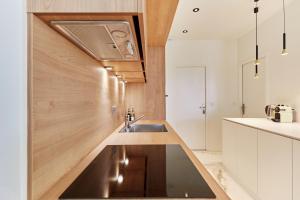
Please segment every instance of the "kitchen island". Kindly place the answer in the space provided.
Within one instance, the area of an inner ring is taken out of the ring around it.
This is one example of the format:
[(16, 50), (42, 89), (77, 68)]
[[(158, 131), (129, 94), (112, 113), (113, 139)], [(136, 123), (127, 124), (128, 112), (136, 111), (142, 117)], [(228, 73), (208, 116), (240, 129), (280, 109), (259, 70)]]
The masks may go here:
[(264, 118), (225, 118), (223, 121), (223, 163), (225, 167), (230, 173), (255, 199), (272, 200), (279, 200), (283, 199), (287, 200), (300, 199), (300, 193), (299, 189), (300, 185), (300, 123), (277, 123)]
[(64, 191), (100, 153), (109, 145), (156, 145), (175, 144), (179, 145), (201, 175), (205, 181), (209, 186), (215, 195), (217, 200), (228, 200), (230, 199), (209, 173), (198, 159), (197, 159), (193, 153), (186, 145), (171, 126), (165, 121), (144, 120), (137, 123), (138, 124), (164, 124), (168, 131), (169, 132), (148, 132), (120, 133), (120, 131), (123, 127), (123, 124), (118, 128), (100, 144), (83, 160), (78, 165), (75, 170), (71, 170), (71, 172), (66, 176), (64, 180), (57, 184), (61, 184), (61, 190), (50, 191), (51, 195), (56, 198), (61, 195)]

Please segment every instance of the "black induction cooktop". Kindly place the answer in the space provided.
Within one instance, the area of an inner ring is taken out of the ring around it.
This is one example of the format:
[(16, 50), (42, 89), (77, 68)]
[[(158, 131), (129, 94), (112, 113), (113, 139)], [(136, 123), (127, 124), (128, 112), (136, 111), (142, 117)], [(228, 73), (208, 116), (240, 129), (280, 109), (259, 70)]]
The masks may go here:
[(123, 198), (196, 198), (215, 199), (216, 197), (203, 178), (180, 146), (181, 145), (112, 145), (105, 148), (70, 186), (61, 196), (60, 199), (86, 199)]

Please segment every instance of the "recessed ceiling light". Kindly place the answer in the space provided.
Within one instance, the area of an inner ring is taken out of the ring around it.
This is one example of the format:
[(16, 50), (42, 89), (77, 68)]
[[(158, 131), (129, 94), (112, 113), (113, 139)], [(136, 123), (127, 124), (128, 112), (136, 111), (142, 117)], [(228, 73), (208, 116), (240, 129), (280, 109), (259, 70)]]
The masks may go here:
[(194, 7), (193, 12), (199, 12), (201, 10), (199, 8), (195, 8)]
[(104, 68), (107, 70), (110, 71), (114, 68), (108, 66)]
[(188, 33), (188, 29), (187, 31), (186, 29), (181, 32), (185, 34), (186, 33)]

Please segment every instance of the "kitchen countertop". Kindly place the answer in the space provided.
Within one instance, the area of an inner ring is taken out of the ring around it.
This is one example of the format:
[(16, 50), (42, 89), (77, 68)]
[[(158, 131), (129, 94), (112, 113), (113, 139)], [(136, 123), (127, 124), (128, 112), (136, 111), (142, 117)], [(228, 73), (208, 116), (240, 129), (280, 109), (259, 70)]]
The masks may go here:
[(295, 123), (297, 122), (291, 123), (280, 123), (274, 122), (265, 118), (224, 118), (224, 120), (236, 123), (261, 130), (269, 132), (286, 137), (297, 140), (300, 140), (300, 123)]
[[(120, 133), (119, 131), (122, 129), (123, 125), (119, 127), (109, 136), (90, 153), (86, 158), (82, 160), (76, 168), (64, 178), (64, 182), (61, 184), (71, 184), (79, 175), (99, 154), (107, 145), (139, 145), (156, 144), (154, 145), (163, 144), (179, 144), (188, 157), (201, 175), (207, 183), (216, 196), (215, 200), (231, 200), (228, 196), (209, 173), (204, 166), (182, 140), (175, 131), (166, 121), (162, 120), (141, 120), (135, 124), (164, 124), (169, 132), (155, 132), (149, 132), (137, 133), (139, 132), (131, 133)], [(55, 197), (58, 193), (58, 191), (51, 191)], [(200, 199), (203, 200), (209, 200), (207, 199)]]

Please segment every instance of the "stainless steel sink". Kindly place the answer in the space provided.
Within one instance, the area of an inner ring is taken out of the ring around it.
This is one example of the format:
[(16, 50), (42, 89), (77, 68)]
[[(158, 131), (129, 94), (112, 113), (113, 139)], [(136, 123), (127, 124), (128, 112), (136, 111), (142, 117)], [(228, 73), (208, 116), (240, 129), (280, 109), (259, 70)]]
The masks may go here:
[(131, 126), (128, 131), (124, 128), (121, 129), (120, 132), (168, 132), (168, 131), (165, 126), (164, 124), (134, 124), (136, 125), (131, 125)]

